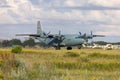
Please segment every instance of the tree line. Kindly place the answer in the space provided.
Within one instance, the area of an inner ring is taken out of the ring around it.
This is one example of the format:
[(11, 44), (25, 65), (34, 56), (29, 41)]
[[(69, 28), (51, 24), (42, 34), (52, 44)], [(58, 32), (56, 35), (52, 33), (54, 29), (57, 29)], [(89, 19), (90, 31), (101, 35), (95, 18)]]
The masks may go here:
[[(0, 42), (0, 47), (11, 47), (17, 45), (19, 45), (25, 47), (25, 46), (34, 47), (36, 45), (38, 45), (44, 47), (43, 44), (38, 43), (40, 42), (35, 42), (35, 40), (31, 38), (27, 39), (29, 40), (22, 41), (18, 39), (5, 40), (1, 41)], [(111, 44), (116, 45), (120, 45), (120, 42), (112, 43), (101, 41), (97, 41), (93, 43), (95, 43), (101, 45)]]
[(111, 42), (99, 41), (95, 41), (94, 43), (101, 45), (111, 44), (114, 45), (120, 45), (120, 42)]
[(36, 45), (36, 41), (35, 43), (34, 39), (30, 38), (29, 39), (22, 42), (21, 40), (17, 39), (8, 40), (4, 40), (0, 42), (0, 47), (11, 47), (17, 45), (23, 46), (23, 47), (27, 46), (32, 47)]

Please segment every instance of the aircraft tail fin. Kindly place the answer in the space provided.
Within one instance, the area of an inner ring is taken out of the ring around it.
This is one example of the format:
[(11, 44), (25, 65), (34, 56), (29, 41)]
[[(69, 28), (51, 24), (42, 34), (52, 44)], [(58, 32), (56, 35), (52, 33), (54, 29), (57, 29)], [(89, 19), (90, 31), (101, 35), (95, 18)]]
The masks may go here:
[(39, 20), (37, 23), (37, 35), (39, 35), (43, 37), (47, 36), (45, 35), (47, 34), (43, 31), (42, 30), (41, 25)]
[(44, 37), (46, 34), (42, 31), (40, 21), (38, 21), (37, 24), (37, 34), (16, 34), (16, 36), (26, 36), (39, 37)]
[(37, 24), (37, 34), (42, 34), (43, 33), (41, 27), (40, 21), (38, 21)]

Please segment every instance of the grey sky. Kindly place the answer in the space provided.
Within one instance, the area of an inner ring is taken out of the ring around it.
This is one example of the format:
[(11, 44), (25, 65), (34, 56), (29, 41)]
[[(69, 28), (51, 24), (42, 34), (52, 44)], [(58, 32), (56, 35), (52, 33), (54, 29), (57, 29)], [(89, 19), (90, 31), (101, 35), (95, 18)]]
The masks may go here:
[[(103, 34), (107, 36), (113, 36), (111, 37), (107, 37), (106, 36), (105, 41), (110, 41), (108, 40), (114, 41), (119, 41), (120, 33), (120, 15), (119, 17), (120, 11), (120, 1), (118, 0), (94, 0), (0, 0), (0, 35), (1, 33), (0, 38), (3, 39), (20, 38), (15, 36), (16, 33), (35, 33), (36, 31), (36, 23), (39, 19), (41, 21), (42, 27), (45, 32), (49, 32), (50, 31), (53, 33), (58, 33), (59, 30), (62, 30), (62, 33), (67, 34), (76, 34), (80, 31), (84, 33), (85, 32), (89, 33), (92, 29), (95, 34)], [(113, 39), (114, 36), (114, 40)]]

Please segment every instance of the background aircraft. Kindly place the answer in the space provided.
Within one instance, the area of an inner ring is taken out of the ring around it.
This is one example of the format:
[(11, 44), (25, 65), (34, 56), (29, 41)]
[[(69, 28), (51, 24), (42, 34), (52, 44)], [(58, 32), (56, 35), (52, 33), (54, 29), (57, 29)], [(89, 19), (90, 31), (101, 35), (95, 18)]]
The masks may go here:
[(67, 47), (67, 50), (71, 50), (73, 46), (77, 46), (79, 49), (83, 46), (81, 45), (84, 44), (89, 41), (88, 40), (88, 39), (92, 39), (94, 37), (105, 37), (102, 35), (93, 35), (91, 30), (91, 34), (89, 35), (85, 33), (86, 34), (81, 34), (81, 33), (80, 31), (78, 35), (73, 34), (75, 35), (72, 34), (68, 35), (62, 35), (60, 30), (58, 34), (50, 34), (50, 32), (48, 33), (44, 33), (46, 32), (42, 31), (40, 21), (38, 21), (37, 24), (37, 34), (17, 34), (17, 36), (29, 36), (40, 41), (40, 43), (48, 47), (50, 47), (51, 46), (56, 48), (56, 50), (60, 50), (61, 47)]

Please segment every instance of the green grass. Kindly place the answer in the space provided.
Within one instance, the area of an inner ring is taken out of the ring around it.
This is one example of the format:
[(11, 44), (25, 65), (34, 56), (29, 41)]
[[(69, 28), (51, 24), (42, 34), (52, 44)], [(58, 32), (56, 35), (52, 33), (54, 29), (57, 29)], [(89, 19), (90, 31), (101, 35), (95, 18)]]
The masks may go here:
[(66, 52), (64, 55), (64, 57), (78, 57), (80, 55), (78, 53), (72, 52)]
[(103, 58), (107, 59), (105, 58), (110, 59), (120, 59), (120, 55), (118, 54), (119, 55), (110, 54), (106, 54), (96, 53), (97, 52), (90, 54), (89, 57), (99, 58)]
[(9, 80), (119, 80), (120, 76), (120, 51), (118, 50), (111, 50), (93, 49), (81, 49), (83, 50), (74, 49), (70, 51), (68, 51), (64, 49), (60, 50), (48, 49), (32, 49), (34, 48), (28, 49), (23, 49), (22, 53), (20, 54), (15, 54), (11, 53), (11, 48), (1, 48), (0, 51), (0, 69), (3, 74), (0, 74), (1, 77), (2, 75), (2, 79)]

